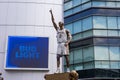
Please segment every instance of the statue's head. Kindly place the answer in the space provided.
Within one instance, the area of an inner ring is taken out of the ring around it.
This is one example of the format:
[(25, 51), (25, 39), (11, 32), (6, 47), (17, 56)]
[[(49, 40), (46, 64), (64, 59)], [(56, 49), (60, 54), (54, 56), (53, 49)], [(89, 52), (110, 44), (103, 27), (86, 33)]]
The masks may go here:
[(64, 27), (64, 23), (63, 22), (59, 22), (59, 26), (62, 30)]

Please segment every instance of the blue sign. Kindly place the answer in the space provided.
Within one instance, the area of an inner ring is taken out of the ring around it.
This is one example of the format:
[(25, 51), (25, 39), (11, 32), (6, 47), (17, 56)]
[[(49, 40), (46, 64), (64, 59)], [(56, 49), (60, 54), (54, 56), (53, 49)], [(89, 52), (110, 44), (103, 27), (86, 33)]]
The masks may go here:
[(6, 69), (32, 69), (30, 68), (37, 69), (42, 69), (40, 70), (44, 69), (42, 70), (46, 69), (44, 70), (48, 69), (48, 48), (49, 44), (48, 46), (49, 42), (48, 44), (49, 40), (48, 42), (49, 39), (46, 37), (34, 37), (18, 36), (8, 36), (8, 44), (7, 48), (6, 63)]

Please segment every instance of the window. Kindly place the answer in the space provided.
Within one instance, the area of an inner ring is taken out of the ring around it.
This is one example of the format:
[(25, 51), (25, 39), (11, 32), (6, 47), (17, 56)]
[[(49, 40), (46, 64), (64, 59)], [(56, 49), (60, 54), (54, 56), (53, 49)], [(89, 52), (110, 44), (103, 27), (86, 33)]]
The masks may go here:
[(120, 2), (115, 3), (117, 4), (117, 7), (120, 7)]
[(74, 67), (75, 70), (83, 70), (83, 65), (81, 64), (75, 64)]
[(70, 1), (64, 4), (64, 10), (66, 10), (72, 8), (72, 1)]
[(100, 29), (98, 28), (103, 29), (107, 29), (106, 18), (107, 17), (97, 16), (93, 16), (93, 27), (95, 28), (97, 28)]
[[(69, 60), (70, 58), (70, 64), (73, 64), (73, 53), (74, 55), (73, 51), (70, 51)], [(65, 62), (65, 64), (66, 64), (66, 63)]]
[(83, 7), (79, 6), (77, 8), (76, 6), (73, 10), (73, 14), (74, 13), (81, 11), (81, 8)]
[(119, 47), (109, 47), (110, 59), (111, 60), (120, 60), (120, 54)]
[(109, 7), (116, 7), (115, 2), (106, 2), (106, 6)]
[(82, 23), (83, 21), (82, 28), (83, 26), (83, 31), (90, 29), (92, 29), (92, 17), (90, 17), (83, 19)]
[(82, 10), (86, 9), (91, 7), (91, 2), (87, 3), (82, 5)]
[(83, 49), (83, 56), (84, 60), (83, 58), (84, 62), (93, 60), (94, 58), (93, 51), (93, 47), (86, 47), (84, 48)]
[(110, 62), (111, 69), (119, 69), (119, 62)]
[(84, 69), (90, 69), (94, 68), (94, 62), (87, 62), (89, 63), (84, 63)]
[(77, 6), (77, 5), (81, 4), (81, 0), (73, 0), (73, 6)]
[(101, 61), (102, 67), (103, 68), (110, 68), (110, 66), (109, 61)]
[(72, 35), (73, 33), (73, 28), (71, 27), (73, 27), (72, 23), (70, 24), (65, 25), (65, 28), (69, 30)]
[(115, 17), (107, 17), (107, 19), (108, 29), (117, 29), (117, 18)]
[(77, 49), (75, 50), (74, 51), (74, 63), (78, 63), (82, 62), (82, 56), (83, 58), (82, 53), (82, 49)]
[(82, 4), (83, 3), (90, 1), (91, 0), (82, 0)]
[(107, 30), (94, 30), (93, 33), (93, 35), (102, 36), (107, 36)]
[(94, 49), (95, 56), (95, 60), (109, 60), (108, 49), (108, 47), (106, 46), (95, 46)]
[(108, 36), (118, 36), (118, 31), (116, 30), (108, 30)]
[(93, 34), (92, 30), (87, 31), (83, 32), (83, 38), (92, 36)]
[(92, 5), (94, 6), (92, 7), (105, 7), (105, 2), (101, 2), (95, 1), (97, 2), (94, 1)]
[(95, 61), (95, 68), (102, 68), (102, 64), (101, 61)]
[(118, 27), (120, 30), (120, 17), (118, 17)]
[(65, 17), (71, 15), (72, 13), (72, 8), (71, 10), (65, 11), (64, 14)]
[(74, 40), (77, 40), (81, 38), (82, 38), (82, 33), (79, 33), (72, 36), (73, 41)]
[(74, 22), (73, 24), (74, 28), (73, 26), (74, 33), (82, 32), (81, 31), (81, 20)]

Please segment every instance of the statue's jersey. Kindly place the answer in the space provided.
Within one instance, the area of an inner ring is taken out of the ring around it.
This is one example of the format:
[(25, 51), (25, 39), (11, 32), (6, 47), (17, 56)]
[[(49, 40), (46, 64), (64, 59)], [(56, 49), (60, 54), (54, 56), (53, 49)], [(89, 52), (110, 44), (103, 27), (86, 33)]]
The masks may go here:
[(67, 42), (67, 38), (66, 29), (59, 30), (61, 29), (59, 28), (57, 28), (57, 37), (56, 35), (57, 39), (58, 44), (59, 43), (63, 43)]

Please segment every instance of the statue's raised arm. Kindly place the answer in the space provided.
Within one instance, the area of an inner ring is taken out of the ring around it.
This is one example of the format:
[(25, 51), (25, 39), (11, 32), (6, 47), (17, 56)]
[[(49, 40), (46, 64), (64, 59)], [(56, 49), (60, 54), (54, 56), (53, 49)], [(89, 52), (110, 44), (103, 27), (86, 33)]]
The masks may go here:
[(51, 14), (51, 19), (54, 27), (57, 31), (57, 27), (58, 28), (56, 23), (55, 22), (54, 17), (52, 11), (53, 10), (49, 10)]

